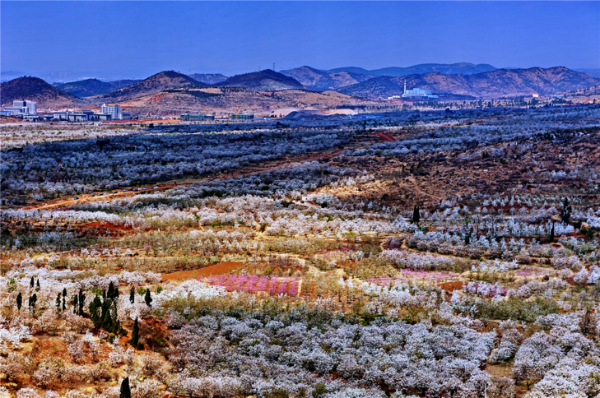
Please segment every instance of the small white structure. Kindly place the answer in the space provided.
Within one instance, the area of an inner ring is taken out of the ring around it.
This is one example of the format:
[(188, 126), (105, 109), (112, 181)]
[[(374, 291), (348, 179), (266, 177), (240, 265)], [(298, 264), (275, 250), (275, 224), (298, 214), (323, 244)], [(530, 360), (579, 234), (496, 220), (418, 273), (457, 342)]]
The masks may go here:
[(111, 105), (103, 104), (101, 107), (101, 114), (108, 115), (106, 114), (111, 115), (111, 120), (122, 120), (122, 117), (120, 105)]

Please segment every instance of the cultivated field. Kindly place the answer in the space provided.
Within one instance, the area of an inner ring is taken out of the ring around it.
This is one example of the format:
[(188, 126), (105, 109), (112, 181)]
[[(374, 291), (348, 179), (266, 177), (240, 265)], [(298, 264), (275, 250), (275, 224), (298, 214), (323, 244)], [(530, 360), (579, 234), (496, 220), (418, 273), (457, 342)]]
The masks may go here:
[(365, 119), (347, 117), (252, 124), (138, 127), (17, 124), (3, 127), (1, 156), (0, 353), (0, 394), (25, 398), (118, 397), (125, 377), (135, 398), (188, 397), (342, 398), (425, 397), (596, 397), (600, 389), (600, 157), (600, 109), (598, 105), (528, 109), (490, 108), (460, 111), (396, 112)]

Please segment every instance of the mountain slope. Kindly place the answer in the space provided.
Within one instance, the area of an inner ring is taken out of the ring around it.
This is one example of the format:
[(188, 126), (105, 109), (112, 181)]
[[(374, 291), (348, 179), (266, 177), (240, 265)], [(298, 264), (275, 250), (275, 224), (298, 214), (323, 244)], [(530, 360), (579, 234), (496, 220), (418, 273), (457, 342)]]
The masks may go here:
[(343, 71), (336, 72), (320, 70), (306, 66), (283, 71), (280, 72), (285, 75), (293, 78), (299, 82), (305, 87), (312, 90), (319, 91), (335, 90), (336, 89), (354, 84), (367, 80), (375, 76), (366, 74), (353, 72)]
[(455, 74), (460, 74), (467, 75), (492, 71), (498, 69), (491, 65), (485, 64), (478, 64), (466, 63), (445, 64), (420, 64), (408, 67), (390, 67), (372, 70), (367, 70), (355, 67), (345, 67), (333, 69), (330, 71), (337, 72), (346, 72), (368, 74), (375, 76), (390, 76), (394, 77), (428, 73)]
[(233, 76), (222, 82), (217, 84), (217, 86), (226, 87), (241, 87), (257, 91), (275, 91), (295, 89), (303, 89), (302, 84), (293, 78), (269, 69), (258, 72), (255, 72)]
[(219, 73), (215, 74), (205, 74), (196, 73), (188, 75), (192, 78), (202, 83), (208, 84), (211, 85), (219, 83), (225, 81), (228, 77), (223, 75)]
[(434, 73), (418, 74), (401, 77), (391, 77), (381, 76), (350, 86), (341, 89), (337, 91), (345, 94), (369, 98), (386, 98), (390, 96), (402, 94), (405, 80), (409, 89), (417, 87), (431, 90), (434, 94), (445, 94), (465, 95), (483, 98), (493, 98), (528, 95), (536, 93), (545, 94), (593, 86), (599, 83), (600, 81), (580, 72), (573, 71), (563, 67), (556, 67), (546, 69), (540, 68), (518, 69), (503, 69), (470, 75), (444, 75), (440, 73)]
[(55, 109), (67, 107), (72, 107), (83, 106), (86, 102), (53, 86), (40, 78), (34, 77), (20, 77), (4, 83), (0, 84), (0, 97), (2, 106), (12, 106), (12, 100), (29, 100), (36, 101), (38, 109), (51, 108)]
[(92, 99), (97, 102), (114, 102), (123, 101), (148, 95), (158, 93), (165, 90), (189, 87), (206, 87), (207, 85), (196, 80), (186, 75), (173, 71), (165, 71), (156, 74), (136, 83), (119, 89), (106, 94), (96, 96)]
[(65, 83), (55, 84), (53, 85), (61, 90), (80, 98), (88, 97), (106, 93), (125, 87), (140, 81), (138, 80), (123, 80), (108, 82), (104, 82), (97, 79), (88, 79), (84, 80)]

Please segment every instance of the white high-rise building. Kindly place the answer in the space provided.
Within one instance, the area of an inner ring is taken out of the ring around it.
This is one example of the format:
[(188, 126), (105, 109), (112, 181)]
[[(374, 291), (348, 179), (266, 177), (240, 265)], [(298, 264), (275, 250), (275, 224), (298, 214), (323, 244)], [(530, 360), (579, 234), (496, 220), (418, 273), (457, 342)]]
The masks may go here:
[(122, 116), (121, 112), (120, 105), (111, 105), (103, 104), (101, 107), (101, 113), (103, 114), (107, 114), (111, 115), (111, 119), (114, 120), (121, 120)]

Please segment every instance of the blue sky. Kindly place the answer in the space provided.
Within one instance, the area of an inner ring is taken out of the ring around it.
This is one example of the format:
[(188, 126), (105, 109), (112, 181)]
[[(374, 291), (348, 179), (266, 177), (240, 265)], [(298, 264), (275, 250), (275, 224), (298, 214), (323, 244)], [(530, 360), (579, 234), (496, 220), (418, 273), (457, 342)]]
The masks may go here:
[(77, 77), (124, 78), (143, 78), (163, 70), (206, 73), (220, 72), (228, 75), (272, 67), (274, 61), (278, 70), (306, 65), (326, 69), (343, 66), (358, 66), (370, 69), (392, 66), (406, 66), (422, 63), (448, 63), (459, 62), (488, 63), (498, 67), (566, 66), (572, 68), (600, 68), (600, 2), (329, 2), (87, 2), (11, 2), (2, 0), (1, 5), (1, 67), (3, 75), (13, 72), (40, 76), (55, 81)]

